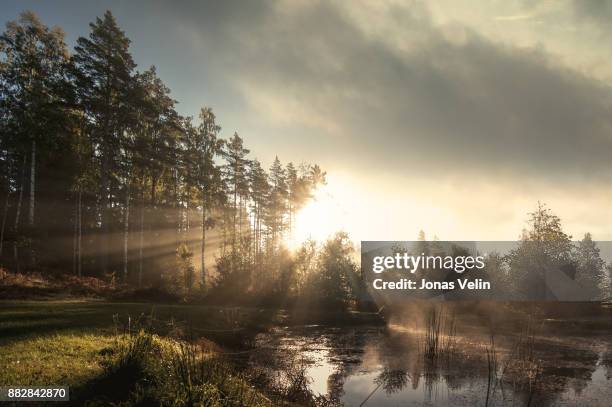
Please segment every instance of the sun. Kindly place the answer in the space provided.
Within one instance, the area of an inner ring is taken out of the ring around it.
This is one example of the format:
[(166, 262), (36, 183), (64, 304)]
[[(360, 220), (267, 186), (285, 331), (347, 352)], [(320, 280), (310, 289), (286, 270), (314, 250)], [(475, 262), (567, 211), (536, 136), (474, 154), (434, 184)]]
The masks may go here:
[(346, 213), (341, 204), (333, 195), (329, 185), (325, 185), (319, 187), (308, 204), (297, 213), (293, 221), (292, 233), (287, 242), (289, 246), (294, 249), (298, 247), (305, 241), (309, 239), (315, 240), (319, 242), (323, 241), (338, 231), (344, 230)]

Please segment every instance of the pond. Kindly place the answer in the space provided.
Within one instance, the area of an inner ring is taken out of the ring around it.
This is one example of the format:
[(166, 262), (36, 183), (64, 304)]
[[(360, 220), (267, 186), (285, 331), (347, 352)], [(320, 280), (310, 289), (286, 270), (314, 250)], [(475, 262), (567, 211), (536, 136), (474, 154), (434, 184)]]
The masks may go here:
[(398, 325), (379, 327), (335, 327), (309, 326), (276, 328), (256, 337), (255, 352), (248, 352), (246, 359), (249, 365), (281, 375), (302, 375), (310, 390), (346, 406), (469, 406), (477, 405), (502, 406), (608, 406), (612, 391), (612, 343), (609, 335), (597, 335), (589, 337), (549, 335), (534, 335), (527, 340), (519, 335), (492, 335), (488, 332), (474, 332), (453, 338), (453, 350), (432, 359), (424, 357), (424, 332)]

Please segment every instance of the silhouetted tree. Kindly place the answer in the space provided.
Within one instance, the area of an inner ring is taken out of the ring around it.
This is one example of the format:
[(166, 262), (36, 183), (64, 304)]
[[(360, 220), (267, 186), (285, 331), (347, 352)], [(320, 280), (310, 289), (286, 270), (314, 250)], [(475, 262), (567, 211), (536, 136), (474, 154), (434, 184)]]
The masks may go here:
[(527, 299), (544, 299), (548, 293), (548, 287), (546, 281), (548, 271), (555, 270), (566, 270), (575, 267), (572, 255), (572, 248), (571, 237), (562, 231), (560, 218), (552, 213), (544, 204), (538, 203), (536, 210), (529, 214), (529, 228), (523, 231), (520, 245), (506, 256), (506, 260), (509, 266), (511, 275), (517, 282), (517, 293)]
[(580, 283), (583, 287), (587, 289), (592, 299), (599, 299), (604, 296), (601, 287), (606, 278), (605, 271), (605, 263), (601, 258), (599, 249), (593, 240), (590, 233), (586, 233), (583, 238), (578, 244), (575, 255), (577, 267), (576, 281)]
[(73, 57), (75, 80), (79, 105), (87, 119), (87, 130), (94, 144), (94, 159), (99, 176), (99, 215), (103, 246), (101, 254), (103, 271), (107, 270), (113, 219), (116, 214), (113, 209), (119, 195), (119, 187), (120, 181), (117, 176), (124, 133), (131, 125), (132, 109), (130, 96), (136, 84), (132, 75), (135, 64), (129, 51), (130, 41), (119, 28), (113, 15), (108, 10), (102, 18), (97, 18), (95, 22), (90, 24), (91, 31), (88, 38), (82, 37), (78, 38)]

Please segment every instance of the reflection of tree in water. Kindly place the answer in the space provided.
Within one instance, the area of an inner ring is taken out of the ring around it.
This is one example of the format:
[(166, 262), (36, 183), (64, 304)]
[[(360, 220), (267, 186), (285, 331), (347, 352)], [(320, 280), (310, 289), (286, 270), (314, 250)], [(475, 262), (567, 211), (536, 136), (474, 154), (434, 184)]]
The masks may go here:
[(408, 376), (406, 370), (393, 370), (388, 368), (384, 368), (382, 372), (378, 375), (374, 381), (377, 385), (382, 387), (382, 388), (387, 394), (395, 393), (402, 390), (406, 386), (408, 382)]
[(328, 394), (331, 400), (339, 402), (344, 395), (344, 386), (345, 380), (350, 374), (345, 371), (337, 371), (329, 376), (327, 382)]
[(606, 369), (606, 380), (608, 380), (612, 379), (612, 344), (609, 343), (606, 348), (606, 351), (603, 353), (601, 363)]
[[(279, 358), (286, 360), (281, 365), (291, 363), (290, 359), (309, 352), (319, 355), (332, 365), (334, 371), (326, 377), (328, 398), (339, 402), (347, 396), (345, 387), (348, 377), (365, 373), (376, 373), (373, 383), (379, 392), (384, 390), (387, 394), (405, 392), (423, 391), (424, 402), (435, 403), (438, 396), (448, 388), (451, 399), (454, 395), (461, 398), (457, 405), (468, 405), (472, 402), (484, 402), (488, 374), (485, 350), (476, 335), (461, 343), (461, 347), (451, 359), (441, 358), (432, 363), (425, 360), (419, 346), (419, 335), (412, 332), (387, 328), (356, 328), (351, 330), (343, 329), (312, 328), (302, 331), (286, 331), (266, 346)], [(562, 343), (563, 337), (554, 337), (541, 334), (532, 346), (532, 352), (516, 352), (516, 336), (499, 337), (498, 344), (499, 370), (495, 375), (495, 383), (490, 405), (512, 405), (553, 406), (571, 395), (570, 388), (577, 394), (583, 393), (597, 367), (598, 362), (607, 369), (607, 378), (612, 372), (612, 350), (610, 346), (603, 352), (595, 352), (588, 345)], [(275, 365), (272, 357), (259, 353), (258, 362), (271, 367)], [(520, 358), (530, 354), (535, 355), (526, 364)], [(464, 399), (466, 389), (472, 398)], [(297, 353), (291, 352), (287, 348), (297, 349)]]
[[(530, 378), (520, 363), (514, 350), (516, 338), (505, 338), (505, 350), (498, 350), (500, 359), (500, 371), (495, 374), (495, 393), (493, 398), (497, 405), (505, 405), (514, 401), (535, 405), (550, 406), (558, 404), (559, 399), (570, 387), (578, 396), (587, 387), (597, 367), (598, 353), (587, 347), (581, 349), (578, 345), (561, 345), (556, 338), (536, 340), (533, 350), (536, 361), (536, 375)], [(458, 392), (466, 388), (478, 388), (483, 386), (484, 380), (489, 374), (485, 357), (486, 353), (475, 344), (470, 345), (464, 344), (463, 349), (450, 359), (443, 359), (432, 362), (424, 361), (418, 350), (416, 335), (404, 332), (399, 334), (387, 332), (384, 338), (379, 338), (379, 360), (384, 367), (376, 382), (389, 382), (389, 388), (397, 392), (407, 386), (406, 381), (400, 389), (401, 380), (393, 381), (402, 377), (401, 372), (408, 372), (405, 377), (410, 380), (412, 389), (417, 389), (422, 379), (426, 402), (433, 402), (442, 383), (450, 390)], [(601, 364), (608, 368), (608, 378), (612, 369), (612, 353), (609, 346), (607, 354), (601, 357)], [(508, 369), (503, 372), (510, 365), (516, 365), (516, 370)]]
[(365, 347), (371, 342), (371, 338), (377, 338), (382, 336), (380, 328), (366, 329), (361, 328), (351, 330), (343, 329), (342, 331), (338, 330), (332, 335), (323, 335), (326, 339), (326, 343), (329, 348), (327, 356), (329, 360), (333, 361), (335, 366), (335, 372), (328, 377), (327, 381), (328, 395), (330, 400), (338, 402), (345, 395), (344, 386), (346, 378), (354, 374), (356, 369), (362, 362)]

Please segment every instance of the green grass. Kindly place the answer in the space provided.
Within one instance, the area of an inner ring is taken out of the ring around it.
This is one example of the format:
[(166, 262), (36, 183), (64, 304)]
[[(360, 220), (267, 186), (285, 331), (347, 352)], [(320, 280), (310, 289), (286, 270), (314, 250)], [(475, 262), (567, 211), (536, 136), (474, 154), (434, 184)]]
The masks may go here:
[(101, 350), (112, 346), (114, 340), (109, 336), (86, 334), (82, 335), (66, 334), (54, 334), (46, 336), (29, 338), (21, 341), (11, 342), (0, 347), (0, 385), (43, 386), (61, 385), (73, 387), (82, 385), (88, 381), (102, 374), (101, 359), (102, 361)]
[[(190, 329), (196, 334), (209, 337), (219, 335), (225, 331), (240, 330), (241, 332), (254, 331), (273, 323), (277, 317), (277, 311), (254, 308), (229, 308), (195, 305), (128, 303), (120, 303), (96, 301), (0, 301), (0, 346), (13, 341), (25, 339), (29, 337), (63, 333), (81, 334), (85, 333), (98, 335), (111, 334), (134, 326), (138, 318), (153, 316), (161, 333), (175, 329)], [(173, 320), (176, 325), (170, 325)]]
[[(228, 367), (215, 375), (207, 375), (205, 381), (201, 379), (195, 385), (184, 388), (180, 382), (169, 380), (177, 343), (164, 335), (192, 334), (209, 338), (222, 345), (237, 346), (256, 334), (260, 328), (270, 323), (275, 317), (275, 312), (258, 309), (226, 309), (217, 307), (178, 305), (158, 305), (138, 303), (112, 303), (97, 301), (80, 302), (76, 301), (12, 302), (0, 301), (0, 386), (21, 385), (68, 385), (78, 399), (77, 404), (104, 394), (120, 398), (112, 400), (101, 399), (100, 406), (113, 402), (123, 402), (127, 405), (136, 405), (152, 398), (158, 403), (164, 396), (164, 405), (184, 405), (188, 397), (206, 401), (205, 405), (265, 405), (267, 398), (252, 388), (238, 375), (233, 375)], [(138, 329), (143, 326), (152, 326), (161, 336), (154, 335), (154, 346), (125, 364), (125, 343), (138, 336)], [(137, 367), (125, 369), (134, 359), (138, 361)]]

